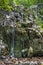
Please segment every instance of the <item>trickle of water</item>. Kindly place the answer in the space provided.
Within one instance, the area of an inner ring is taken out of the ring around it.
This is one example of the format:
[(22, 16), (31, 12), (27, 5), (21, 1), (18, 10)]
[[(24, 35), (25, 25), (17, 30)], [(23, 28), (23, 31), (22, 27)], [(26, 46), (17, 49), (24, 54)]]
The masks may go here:
[(13, 21), (11, 27), (12, 27), (11, 30), (12, 34), (11, 45), (11, 49), (10, 53), (11, 57), (14, 57), (14, 28)]
[(11, 47), (11, 57), (14, 57), (14, 48)]

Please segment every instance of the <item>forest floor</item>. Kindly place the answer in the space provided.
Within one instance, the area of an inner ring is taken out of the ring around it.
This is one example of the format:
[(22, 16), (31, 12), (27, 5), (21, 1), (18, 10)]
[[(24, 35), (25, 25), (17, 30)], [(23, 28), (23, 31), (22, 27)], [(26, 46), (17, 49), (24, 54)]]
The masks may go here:
[(0, 59), (0, 65), (43, 65), (43, 57), (33, 57), (31, 58), (14, 58), (10, 59), (12, 58)]

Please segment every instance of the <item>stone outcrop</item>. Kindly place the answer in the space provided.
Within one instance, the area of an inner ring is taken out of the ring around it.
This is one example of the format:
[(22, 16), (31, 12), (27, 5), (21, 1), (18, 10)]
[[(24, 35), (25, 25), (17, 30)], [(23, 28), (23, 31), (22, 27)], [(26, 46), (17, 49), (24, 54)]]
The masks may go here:
[[(24, 57), (26, 57), (31, 55), (32, 56), (34, 55), (35, 56), (35, 55), (39, 55), (40, 56), (40, 55), (43, 55), (43, 33), (42, 32), (40, 32), (40, 28), (38, 26), (36, 21), (36, 18), (35, 15), (33, 14), (33, 11), (29, 10), (29, 9), (25, 9), (23, 6), (15, 6), (14, 11), (13, 12), (8, 13), (7, 12), (5, 14), (3, 13), (3, 15), (2, 15), (2, 12), (0, 16), (2, 17), (0, 18), (0, 24), (2, 26), (2, 29), (3, 29), (3, 38), (5, 43), (6, 42), (8, 45), (10, 49), (10, 43), (11, 43), (11, 35), (12, 33), (11, 33), (11, 26), (13, 21), (13, 25), (14, 25), (14, 34), (16, 35), (14, 36), (14, 41), (16, 41), (14, 42), (14, 53), (15, 53), (15, 57), (20, 57), (23, 56), (22, 54), (22, 50), (24, 50), (23, 54), (24, 54)], [(31, 46), (33, 50), (32, 55), (31, 55), (31, 51), (29, 50)], [(3, 19), (3, 16), (5, 15), (5, 18)], [(30, 51), (30, 55), (28, 55), (29, 51)], [(27, 49), (27, 51), (25, 52), (25, 49)], [(2, 15), (2, 16), (1, 15)], [(37, 16), (38, 17), (38, 16)], [(2, 19), (1, 18), (2, 18)], [(2, 30), (1, 30), (2, 31)]]

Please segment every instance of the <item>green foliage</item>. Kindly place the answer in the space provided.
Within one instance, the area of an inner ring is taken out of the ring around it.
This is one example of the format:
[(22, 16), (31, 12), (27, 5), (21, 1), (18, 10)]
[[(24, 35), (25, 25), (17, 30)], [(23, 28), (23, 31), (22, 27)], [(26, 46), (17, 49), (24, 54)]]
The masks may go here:
[(33, 5), (40, 3), (43, 3), (43, 0), (14, 0), (14, 3), (18, 5), (23, 5), (27, 7)]
[(43, 0), (37, 0), (37, 3), (43, 3)]
[(12, 5), (10, 3), (14, 2), (12, 1), (14, 0), (0, 0), (0, 9), (5, 9), (9, 10), (13, 9)]
[(38, 25), (40, 28), (41, 29), (43, 29), (43, 20), (42, 22), (41, 18), (37, 18), (36, 20)]
[(43, 3), (43, 0), (0, 0), (0, 9), (5, 9), (9, 10), (13, 9), (12, 5), (14, 4), (12, 3), (19, 5), (24, 5), (26, 7), (30, 7), (28, 6), (33, 5), (39, 3)]
[(14, 0), (15, 4), (20, 5), (29, 6), (28, 0)]

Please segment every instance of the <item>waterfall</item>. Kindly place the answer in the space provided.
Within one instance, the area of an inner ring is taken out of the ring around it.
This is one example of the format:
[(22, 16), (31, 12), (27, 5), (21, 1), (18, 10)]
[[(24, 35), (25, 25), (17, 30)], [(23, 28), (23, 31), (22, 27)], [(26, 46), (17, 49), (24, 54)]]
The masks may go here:
[[(12, 16), (14, 14), (12, 13), (12, 15), (6, 15), (7, 21), (9, 21), (9, 24), (11, 29), (10, 30), (12, 35), (11, 35), (11, 43), (10, 43), (11, 44), (11, 47), (10, 47), (10, 56), (12, 58), (14, 57), (14, 21), (11, 18)], [(10, 21), (9, 20), (10, 20)]]
[(13, 21), (10, 26), (11, 26), (11, 31), (12, 35), (11, 42), (11, 48), (10, 53), (11, 57), (14, 57), (14, 30)]

